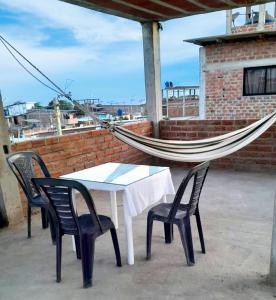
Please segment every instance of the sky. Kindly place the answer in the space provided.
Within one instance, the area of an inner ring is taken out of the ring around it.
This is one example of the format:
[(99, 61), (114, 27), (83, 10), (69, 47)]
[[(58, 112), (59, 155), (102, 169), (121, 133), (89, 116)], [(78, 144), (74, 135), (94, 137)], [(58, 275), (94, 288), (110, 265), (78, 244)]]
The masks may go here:
[[(56, 0), (38, 0), (34, 1), (24, 0), (0, 0), (0, 34), (28, 58), (33, 63), (55, 82), (67, 91), (72, 93), (73, 99), (98, 98), (104, 103), (141, 103), (145, 98), (142, 33), (140, 23), (125, 19), (93, 11)], [(219, 12), (189, 17), (162, 22), (163, 31), (160, 32), (161, 52), (161, 79), (163, 87), (166, 81), (171, 81), (176, 85), (199, 85), (199, 65), (198, 61), (199, 47), (182, 41), (185, 39), (215, 35), (225, 33), (225, 11)], [(35, 101), (45, 105), (56, 96), (55, 92), (49, 90), (37, 82), (18, 65), (4, 47), (0, 43), (0, 88), (5, 105), (11, 104), (17, 101)]]

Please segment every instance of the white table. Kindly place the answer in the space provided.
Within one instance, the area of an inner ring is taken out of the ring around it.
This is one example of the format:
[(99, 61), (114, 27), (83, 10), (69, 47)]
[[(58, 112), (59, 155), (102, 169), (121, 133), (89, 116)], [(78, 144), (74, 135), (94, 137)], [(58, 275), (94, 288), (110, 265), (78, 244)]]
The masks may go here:
[(165, 197), (166, 195), (175, 193), (171, 177), (170, 169), (167, 167), (161, 167), (141, 165), (114, 163), (108, 163), (62, 176), (60, 178), (76, 180), (80, 182), (90, 189), (106, 191), (110, 192), (111, 208), (111, 217), (116, 228), (118, 228), (117, 203), (116, 198), (116, 191), (122, 191), (123, 195), (123, 200), (124, 220), (126, 232), (128, 262), (130, 265), (134, 264), (134, 251), (133, 242), (132, 217), (136, 216), (149, 206), (161, 200), (165, 201)]

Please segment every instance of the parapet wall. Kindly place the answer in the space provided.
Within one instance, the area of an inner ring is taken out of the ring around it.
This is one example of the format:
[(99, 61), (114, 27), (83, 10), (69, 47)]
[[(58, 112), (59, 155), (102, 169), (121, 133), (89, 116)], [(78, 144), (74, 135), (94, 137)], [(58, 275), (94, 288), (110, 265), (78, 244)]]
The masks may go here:
[[(91, 167), (108, 162), (136, 163), (143, 164), (148, 164), (150, 160), (150, 156), (123, 143), (111, 135), (111, 133), (107, 130), (101, 129), (103, 130), (96, 130), (56, 137), (51, 137), (12, 144), (12, 152), (31, 150), (40, 154), (45, 162), (52, 176), (54, 177)], [(148, 136), (152, 136), (152, 126), (150, 122), (146, 121), (140, 123), (128, 125), (125, 127), (137, 133)], [(24, 212), (26, 214), (27, 203), (23, 193), (21, 190), (21, 196)]]
[[(267, 171), (276, 172), (276, 124), (274, 124), (256, 140), (242, 149), (230, 155), (220, 159), (214, 160), (212, 163), (212, 167), (224, 168), (247, 171)], [(160, 134), (161, 138), (166, 139), (189, 140), (203, 139), (220, 135), (245, 127), (257, 120), (188, 120), (184, 121), (180, 120), (174, 121), (175, 120), (160, 121)], [(172, 165), (182, 165), (189, 166), (192, 164), (182, 163), (170, 163)], [(166, 161), (162, 163), (166, 164), (169, 162)]]

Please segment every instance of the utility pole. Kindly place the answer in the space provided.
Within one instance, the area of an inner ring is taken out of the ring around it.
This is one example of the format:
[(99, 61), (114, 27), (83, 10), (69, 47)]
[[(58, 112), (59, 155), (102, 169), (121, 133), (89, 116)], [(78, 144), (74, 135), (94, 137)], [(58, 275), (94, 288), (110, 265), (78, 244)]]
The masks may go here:
[(54, 97), (53, 102), (55, 114), (56, 125), (57, 135), (62, 135), (61, 122), (60, 117), (61, 117), (59, 105), (59, 101), (55, 98)]

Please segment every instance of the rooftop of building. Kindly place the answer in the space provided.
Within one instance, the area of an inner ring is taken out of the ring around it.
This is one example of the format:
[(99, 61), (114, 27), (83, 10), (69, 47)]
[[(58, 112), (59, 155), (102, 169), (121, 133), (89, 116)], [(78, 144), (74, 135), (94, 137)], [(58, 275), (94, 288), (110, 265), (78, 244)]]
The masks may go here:
[(231, 42), (235, 42), (260, 39), (259, 40), (266, 38), (272, 38), (276, 37), (276, 30), (263, 30), (261, 31), (257, 31), (241, 33), (229, 34), (220, 35), (204, 37), (197, 38), (184, 40), (184, 42), (187, 42), (195, 44), (200, 46), (204, 46), (212, 44), (218, 44)]
[[(174, 240), (172, 244), (165, 244), (162, 224), (158, 222), (154, 223), (151, 261), (145, 260), (147, 211), (133, 219), (135, 253), (135, 265), (128, 266), (125, 248), (122, 199), (118, 194), (119, 225), (118, 234), (123, 264), (122, 268), (116, 268), (110, 235), (105, 235), (96, 241), (93, 287), (85, 290), (82, 287), (81, 262), (77, 259), (72, 249), (71, 236), (65, 236), (63, 240), (62, 269), (62, 283), (55, 283), (55, 247), (51, 244), (49, 230), (41, 230), (40, 216), (34, 216), (32, 228), (33, 235), (31, 239), (26, 238), (26, 222), (17, 226), (1, 230), (0, 249), (0, 263), (2, 272), (0, 274), (0, 298), (12, 300), (23, 299), (121, 299), (189, 299), (245, 299), (272, 299), (276, 291), (265, 284), (269, 262), (275, 177), (265, 173), (253, 173), (211, 169), (206, 180), (200, 201), (201, 216), (206, 244), (206, 255), (201, 254), (199, 241), (194, 219), (192, 225), (196, 264), (192, 267), (187, 267), (177, 228), (175, 228)], [(99, 213), (110, 215), (108, 194), (101, 192), (93, 192), (94, 201)], [(174, 184), (176, 188), (185, 174), (185, 170), (176, 168), (172, 170)]]

